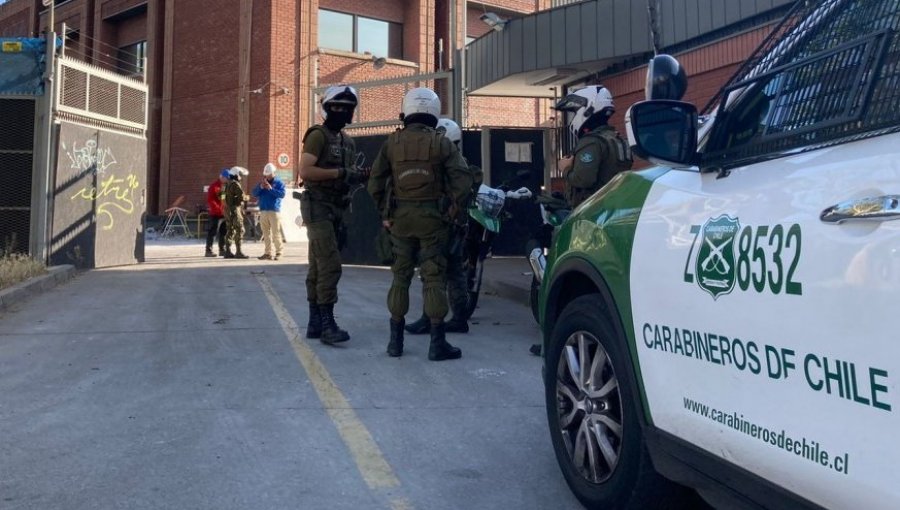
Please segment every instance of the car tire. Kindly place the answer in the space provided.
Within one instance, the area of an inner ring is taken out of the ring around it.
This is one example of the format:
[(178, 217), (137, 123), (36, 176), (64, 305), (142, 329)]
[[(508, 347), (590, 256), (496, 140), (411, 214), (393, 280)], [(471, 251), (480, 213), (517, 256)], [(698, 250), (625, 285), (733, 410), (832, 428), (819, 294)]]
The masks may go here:
[[(548, 422), (555, 454), (567, 484), (581, 503), (590, 510), (664, 509), (688, 508), (691, 500), (696, 501), (696, 493), (665, 479), (653, 469), (638, 418), (639, 409), (631, 364), (624, 338), (619, 335), (610, 318), (601, 311), (608, 308), (600, 295), (588, 295), (577, 298), (567, 305), (555, 324), (546, 353), (545, 391)], [(586, 371), (588, 375), (581, 387), (582, 404), (575, 405), (579, 397), (573, 394), (578, 384), (574, 380)], [(589, 356), (588, 370), (581, 369), (584, 352)], [(573, 371), (570, 365), (579, 367)]]
[(535, 322), (539, 324), (540, 323), (539, 316), (539, 306), (540, 282), (538, 282), (537, 277), (533, 276), (530, 289), (529, 301), (532, 315)]

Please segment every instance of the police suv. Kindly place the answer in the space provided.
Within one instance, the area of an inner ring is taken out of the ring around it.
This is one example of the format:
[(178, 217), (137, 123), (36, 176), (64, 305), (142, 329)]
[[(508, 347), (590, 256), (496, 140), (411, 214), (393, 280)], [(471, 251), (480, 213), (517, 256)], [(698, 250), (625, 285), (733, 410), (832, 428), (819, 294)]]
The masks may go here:
[(648, 99), (628, 110), (628, 136), (635, 152), (661, 166), (620, 175), (576, 210), (558, 233), (542, 274), (540, 317), (544, 336), (546, 402), (552, 442), (565, 479), (586, 507), (600, 509), (694, 508), (696, 493), (719, 508), (785, 508), (900, 509), (900, 386), (900, 221), (900, 174), (900, 0), (801, 0), (703, 113), (681, 100), (687, 81), (672, 57), (655, 57), (648, 72)]

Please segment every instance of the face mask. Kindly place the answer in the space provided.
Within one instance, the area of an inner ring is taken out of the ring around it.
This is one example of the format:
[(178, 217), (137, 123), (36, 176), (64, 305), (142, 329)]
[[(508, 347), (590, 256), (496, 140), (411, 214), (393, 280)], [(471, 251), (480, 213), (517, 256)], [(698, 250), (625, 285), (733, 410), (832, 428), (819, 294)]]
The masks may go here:
[(349, 111), (344, 111), (340, 112), (334, 111), (330, 111), (323, 125), (333, 130), (339, 130), (352, 122), (353, 113)]

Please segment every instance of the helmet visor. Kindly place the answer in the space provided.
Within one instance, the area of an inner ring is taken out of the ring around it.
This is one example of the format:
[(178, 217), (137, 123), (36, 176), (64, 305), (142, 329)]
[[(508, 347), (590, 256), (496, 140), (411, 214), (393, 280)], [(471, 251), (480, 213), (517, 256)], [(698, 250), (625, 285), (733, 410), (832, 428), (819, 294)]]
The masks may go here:
[(553, 108), (558, 111), (575, 112), (582, 108), (588, 107), (588, 98), (574, 94), (569, 94), (560, 100)]

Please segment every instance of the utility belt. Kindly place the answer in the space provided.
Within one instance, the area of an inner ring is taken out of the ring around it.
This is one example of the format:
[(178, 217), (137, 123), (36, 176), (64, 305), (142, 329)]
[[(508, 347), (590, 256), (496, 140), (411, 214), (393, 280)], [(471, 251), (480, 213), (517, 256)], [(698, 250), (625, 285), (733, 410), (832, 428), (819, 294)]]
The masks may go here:
[(395, 206), (399, 208), (421, 208), (435, 210), (440, 210), (441, 208), (440, 200), (433, 199), (427, 200), (394, 199)]

